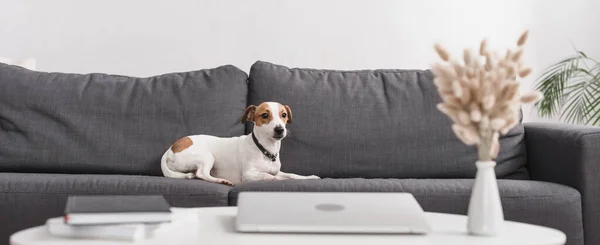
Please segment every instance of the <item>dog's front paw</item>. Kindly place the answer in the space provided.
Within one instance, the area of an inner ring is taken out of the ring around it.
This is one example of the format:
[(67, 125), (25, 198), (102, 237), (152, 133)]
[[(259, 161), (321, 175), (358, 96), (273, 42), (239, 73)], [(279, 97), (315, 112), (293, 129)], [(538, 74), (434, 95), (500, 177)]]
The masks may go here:
[(320, 177), (315, 175), (310, 175), (312, 176), (308, 176), (305, 178), (309, 180), (314, 179), (312, 180), (322, 179)]

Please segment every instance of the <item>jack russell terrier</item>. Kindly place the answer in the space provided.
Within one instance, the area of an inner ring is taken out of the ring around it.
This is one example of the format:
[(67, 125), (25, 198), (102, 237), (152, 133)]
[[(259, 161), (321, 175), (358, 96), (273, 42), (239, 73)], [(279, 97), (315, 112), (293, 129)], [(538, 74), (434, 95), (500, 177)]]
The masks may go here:
[(303, 176), (280, 171), (281, 164), (279, 154), (282, 139), (287, 136), (286, 124), (292, 124), (292, 113), (290, 107), (274, 102), (265, 102), (257, 106), (252, 105), (247, 108), (242, 119), (242, 123), (253, 122), (254, 126), (253, 132), (249, 135), (227, 138), (222, 138), (206, 135), (194, 135), (185, 137), (178, 140), (163, 154), (161, 161), (161, 168), (164, 176), (172, 178), (187, 179), (198, 178), (207, 181), (231, 186), (249, 181), (264, 180), (307, 179), (320, 179), (317, 175)]

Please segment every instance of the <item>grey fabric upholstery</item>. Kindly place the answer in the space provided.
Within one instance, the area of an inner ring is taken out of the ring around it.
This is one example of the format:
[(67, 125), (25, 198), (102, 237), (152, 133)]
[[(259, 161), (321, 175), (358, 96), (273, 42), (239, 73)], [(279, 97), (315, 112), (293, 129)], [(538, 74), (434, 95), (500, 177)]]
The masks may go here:
[(532, 179), (546, 181), (563, 184), (575, 188), (580, 192), (582, 197), (584, 232), (586, 244), (600, 244), (600, 207), (600, 127), (552, 123), (527, 123), (525, 129), (528, 157), (528, 165)]
[[(450, 120), (436, 109), (436, 104), (441, 101), (432, 81), (433, 76), (430, 71), (410, 70), (339, 71), (304, 69), (294, 69), (259, 61), (252, 66), (249, 77), (249, 103), (255, 105), (265, 101), (277, 101), (291, 106), (294, 124), (288, 125), (292, 135), (283, 141), (281, 154), (282, 170), (307, 175), (313, 174), (324, 177), (347, 178), (351, 177), (386, 178), (473, 178), (475, 173), (476, 148), (466, 146), (452, 133)], [(501, 140), (501, 149), (497, 162), (496, 172), (499, 178), (527, 179), (528, 175), (525, 168), (526, 160), (523, 126), (519, 125)], [(246, 132), (252, 131), (250, 124)]]
[(156, 194), (164, 195), (167, 200), (172, 206), (187, 207), (227, 206), (228, 202), (228, 194), (230, 187), (218, 184), (210, 183), (200, 180), (184, 180), (150, 176), (108, 175), (45, 174), (9, 173), (0, 173), (0, 239), (0, 244), (5, 244), (9, 236), (16, 231), (43, 224), (49, 217), (56, 217), (64, 215), (65, 204), (68, 195), (133, 195)]
[[(234, 187), (230, 194), (230, 205), (236, 205), (239, 192), (246, 191), (335, 192), (407, 192), (413, 194), (424, 210), (435, 212), (466, 214), (473, 180), (461, 179), (323, 179), (325, 180), (302, 181), (294, 180), (271, 182), (254, 182)], [(579, 192), (571, 187), (547, 182), (516, 180), (498, 180), (505, 219), (542, 225), (559, 229), (566, 233), (568, 238), (568, 245), (583, 244), (581, 201)]]
[(13, 172), (128, 174), (160, 175), (160, 157), (174, 141), (185, 135), (205, 133), (220, 136), (237, 136), (243, 134), (244, 129), (239, 120), (246, 106), (247, 74), (232, 65), (212, 69), (168, 74), (146, 78), (140, 78), (102, 74), (72, 74), (37, 72), (0, 63), (0, 171)]

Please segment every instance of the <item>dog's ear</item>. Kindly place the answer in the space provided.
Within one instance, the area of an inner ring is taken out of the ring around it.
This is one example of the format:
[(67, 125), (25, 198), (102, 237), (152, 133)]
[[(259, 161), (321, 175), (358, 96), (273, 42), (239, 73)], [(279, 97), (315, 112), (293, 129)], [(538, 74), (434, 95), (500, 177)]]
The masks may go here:
[(254, 120), (254, 114), (256, 110), (256, 106), (255, 105), (251, 105), (247, 107), (243, 116), (241, 120), (241, 123), (244, 124), (248, 122), (253, 122)]
[(284, 106), (284, 107), (286, 111), (287, 115), (287, 124), (291, 124), (292, 122), (292, 112), (289, 106), (287, 105)]

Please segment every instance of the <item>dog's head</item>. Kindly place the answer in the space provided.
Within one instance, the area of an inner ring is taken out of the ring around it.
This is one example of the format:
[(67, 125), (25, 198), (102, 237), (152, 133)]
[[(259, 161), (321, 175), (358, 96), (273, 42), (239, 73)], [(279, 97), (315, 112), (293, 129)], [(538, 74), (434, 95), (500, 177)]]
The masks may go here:
[(276, 102), (264, 102), (257, 106), (251, 105), (246, 109), (241, 123), (254, 122), (254, 132), (266, 135), (276, 140), (282, 140), (287, 134), (286, 125), (292, 123), (292, 113), (290, 107)]

